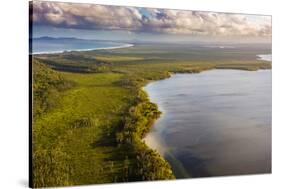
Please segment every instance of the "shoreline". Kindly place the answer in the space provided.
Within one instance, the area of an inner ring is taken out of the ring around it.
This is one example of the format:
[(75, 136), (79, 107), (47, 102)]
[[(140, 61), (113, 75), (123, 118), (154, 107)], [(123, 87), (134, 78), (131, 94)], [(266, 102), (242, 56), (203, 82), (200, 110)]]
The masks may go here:
[[(231, 67), (236, 70), (242, 69), (251, 71), (263, 69), (271, 69), (271, 63), (257, 60), (257, 57), (254, 62), (249, 62), (242, 63), (238, 61), (230, 64), (222, 62), (210, 62), (194, 64), (189, 64), (183, 65), (177, 62), (175, 66), (171, 62), (169, 67), (165, 67), (164, 62), (160, 61), (160, 67), (151, 68), (142, 61), (139, 63), (143, 64), (138, 70), (130, 69), (126, 66), (119, 68), (118, 65), (114, 67), (107, 66), (106, 73), (99, 70), (90, 72), (91, 74), (100, 73), (104, 74), (107, 82), (107, 74), (114, 73), (120, 74), (120, 78), (111, 84), (115, 87), (128, 89), (131, 93), (125, 102), (130, 102), (129, 106), (125, 106), (124, 112), (122, 111), (120, 122), (116, 126), (116, 130), (113, 131), (114, 145), (123, 150), (124, 149), (133, 156), (128, 159), (133, 162), (130, 166), (132, 176), (131, 181), (135, 179), (154, 180), (173, 179), (177, 176), (172, 177), (173, 172), (177, 173), (177, 168), (169, 156), (163, 154), (151, 147), (150, 143), (145, 138), (152, 132), (154, 132), (156, 124), (158, 124), (159, 118), (165, 117), (166, 109), (162, 109), (156, 102), (157, 98), (152, 99), (144, 94), (148, 94), (144, 87), (154, 82), (168, 79), (176, 74), (197, 73), (218, 69), (218, 67), (228, 69)], [(135, 46), (132, 44), (118, 45), (118, 47), (113, 47), (90, 49), (79, 49), (75, 52), (71, 53), (63, 52), (54, 55), (42, 54), (42, 60), (39, 54), (38, 59), (44, 63), (48, 60), (56, 60), (55, 58), (65, 54), (62, 60), (67, 61), (73, 54), (78, 56), (81, 55), (81, 62), (74, 66), (73, 69), (79, 69), (80, 65), (84, 66), (83, 51), (92, 51), (84, 54), (94, 57), (101, 53), (108, 53), (110, 57), (114, 58), (116, 50), (102, 51), (97, 51), (101, 49), (112, 49), (125, 48)], [(152, 134), (150, 137), (155, 139), (151, 143), (157, 142), (161, 150), (161, 144), (167, 143), (167, 140), (163, 140), (157, 141), (157, 135)], [(139, 62), (133, 60), (128, 60), (136, 69)], [(62, 69), (57, 71), (73, 73), (72, 70)], [(120, 52), (129, 52), (135, 48), (116, 51)], [(58, 67), (64, 65), (63, 62), (57, 64)], [(165, 151), (169, 151), (169, 149), (162, 148)], [(146, 72), (152, 72), (151, 76)], [(120, 98), (116, 96), (116, 101)], [(114, 162), (119, 160), (113, 159)], [(107, 111), (104, 115), (108, 115)], [(50, 67), (55, 70), (55, 67)], [(167, 160), (171, 161), (170, 164)], [(78, 74), (84, 74), (83, 72)], [(145, 172), (140, 170), (146, 170)]]
[[(148, 138), (148, 134), (152, 132), (153, 127), (155, 126), (155, 122), (161, 118), (165, 113), (163, 112), (162, 111), (164, 111), (162, 107), (161, 111), (162, 109), (160, 116), (158, 118), (154, 119), (154, 121), (148, 132), (146, 134), (142, 140), (146, 146), (150, 149), (155, 150), (164, 160), (168, 162), (168, 163), (173, 170), (172, 165), (164, 156), (165, 150), (163, 149), (159, 149), (159, 146), (161, 146), (161, 144), (154, 141), (158, 141), (157, 140), (155, 137), (154, 139), (152, 134), (152, 136)], [(144, 88), (153, 82), (156, 82), (162, 80), (168, 79), (174, 75), (177, 74), (192, 74), (189, 72), (184, 72), (186, 73), (178, 72), (180, 73), (174, 72), (176, 73), (170, 73), (168, 77), (158, 80), (154, 80), (150, 81), (140, 88), (140, 89), (146, 93), (148, 97), (148, 101), (157, 105), (157, 110), (160, 111), (159, 109), (159, 105), (155, 102), (152, 101), (147, 90)], [(219, 68), (214, 67), (209, 69), (200, 71), (195, 73), (199, 74), (206, 71), (219, 70), (221, 69)], [(264, 70), (271, 70), (271, 68), (265, 68), (267, 69), (259, 68), (256, 70), (255, 69), (254, 71)], [(241, 69), (237, 68), (232, 68), (230, 69), (228, 68), (225, 69), (234, 70), (240, 70), (241, 72)], [(254, 70), (250, 70), (243, 70), (246, 71), (253, 71)], [(174, 175), (176, 174), (172, 171)], [(154, 145), (150, 145), (153, 144), (154, 142)], [(191, 175), (188, 176), (192, 177)]]
[(255, 56), (259, 57), (257, 59), (257, 60), (264, 61), (272, 62), (272, 54), (260, 54)]
[(115, 49), (128, 48), (136, 46), (133, 44), (124, 44), (124, 45), (112, 47), (100, 47), (96, 48), (82, 49), (65, 50), (57, 51), (51, 51), (47, 52), (41, 51), (43, 52), (38, 52), (30, 53), (30, 55), (34, 55), (51, 54), (56, 54), (72, 52), (84, 52), (88, 51), (103, 50), (111, 50)]

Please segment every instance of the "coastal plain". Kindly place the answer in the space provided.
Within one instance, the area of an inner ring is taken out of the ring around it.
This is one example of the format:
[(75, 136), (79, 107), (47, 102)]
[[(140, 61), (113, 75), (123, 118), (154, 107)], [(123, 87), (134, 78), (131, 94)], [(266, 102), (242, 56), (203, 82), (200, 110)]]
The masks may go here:
[[(156, 104), (152, 103), (146, 93), (142, 88), (150, 82), (167, 78), (174, 73), (188, 73), (193, 74), (212, 69), (236, 69), (250, 71), (255, 71), (261, 69), (271, 69), (271, 62), (257, 59), (259, 54), (271, 54), (271, 47), (264, 44), (246, 45), (248, 44), (224, 45), (217, 46), (206, 44), (191, 45), (181, 44), (150, 44), (140, 43), (128, 48), (110, 49), (87, 51), (75, 51), (53, 54), (44, 54), (32, 55), (33, 79), (33, 124), (32, 139), (33, 183), (35, 187), (75, 185), (132, 181), (141, 181), (171, 179), (176, 178), (169, 163), (156, 151), (151, 149), (144, 143), (143, 139), (151, 129), (155, 120), (162, 116)], [(185, 177), (193, 177), (188, 172)]]

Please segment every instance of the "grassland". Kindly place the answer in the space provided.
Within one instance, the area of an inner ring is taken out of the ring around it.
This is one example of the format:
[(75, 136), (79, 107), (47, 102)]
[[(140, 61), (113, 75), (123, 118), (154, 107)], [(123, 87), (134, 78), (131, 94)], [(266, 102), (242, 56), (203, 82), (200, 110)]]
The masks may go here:
[(248, 70), (267, 69), (271, 68), (271, 63), (256, 60), (256, 55), (268, 53), (268, 49), (243, 47), (237, 49), (209, 50), (190, 47), (170, 47), (150, 45), (141, 45), (130, 48), (107, 50), (101, 50), (85, 52), (70, 52), (66, 53), (34, 56), (33, 61), (33, 150), (33, 187), (75, 185), (132, 181), (171, 179), (175, 178), (168, 163), (157, 152), (150, 149), (143, 143), (142, 139), (152, 126), (155, 119), (162, 113), (157, 110), (157, 105), (150, 102), (145, 92), (140, 89), (149, 82), (169, 77), (171, 73), (196, 73), (210, 69), (239, 69)]

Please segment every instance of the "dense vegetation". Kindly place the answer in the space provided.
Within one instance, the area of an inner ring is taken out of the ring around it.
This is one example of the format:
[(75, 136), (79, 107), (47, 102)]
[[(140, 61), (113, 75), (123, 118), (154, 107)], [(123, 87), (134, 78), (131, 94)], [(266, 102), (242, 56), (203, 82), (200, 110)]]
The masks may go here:
[(270, 68), (272, 64), (262, 61), (257, 61), (254, 55), (262, 52), (259, 48), (246, 51), (242, 48), (238, 59), (233, 58), (239, 54), (238, 50), (224, 50), (220, 52), (209, 52), (209, 60), (203, 50), (199, 57), (198, 50), (170, 48), (137, 46), (132, 48), (83, 52), (74, 52), (46, 55), (36, 55), (33, 60), (33, 176), (33, 187), (74, 185), (131, 181), (174, 179), (170, 165), (155, 151), (146, 146), (142, 139), (148, 133), (154, 122), (161, 114), (158, 110), (157, 105), (150, 102), (147, 95), (141, 88), (149, 82), (169, 77), (171, 73), (181, 72), (194, 73), (215, 68), (226, 68), (252, 70)]
[(73, 86), (73, 82), (66, 80), (64, 80), (60, 74), (54, 71), (47, 66), (43, 64), (36, 60), (32, 60), (33, 76), (33, 98), (35, 103), (33, 105), (33, 115), (36, 117), (49, 110), (57, 106), (58, 102), (57, 98), (59, 98), (60, 94), (60, 92)]

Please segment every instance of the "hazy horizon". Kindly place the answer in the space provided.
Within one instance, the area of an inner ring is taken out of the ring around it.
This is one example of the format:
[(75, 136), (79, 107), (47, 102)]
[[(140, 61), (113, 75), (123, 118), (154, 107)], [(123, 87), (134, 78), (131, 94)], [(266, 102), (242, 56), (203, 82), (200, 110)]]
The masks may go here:
[(32, 20), (33, 37), (40, 37), (44, 36), (55, 37), (73, 37), (83, 39), (115, 40), (128, 41), (153, 42), (179, 42), (183, 43), (188, 42), (244, 43), (271, 43), (271, 16), (223, 13), (199, 11), (179, 10), (133, 7), (126, 7), (102, 5), (53, 2), (45, 2), (35, 1), (32, 7), (33, 11)]

